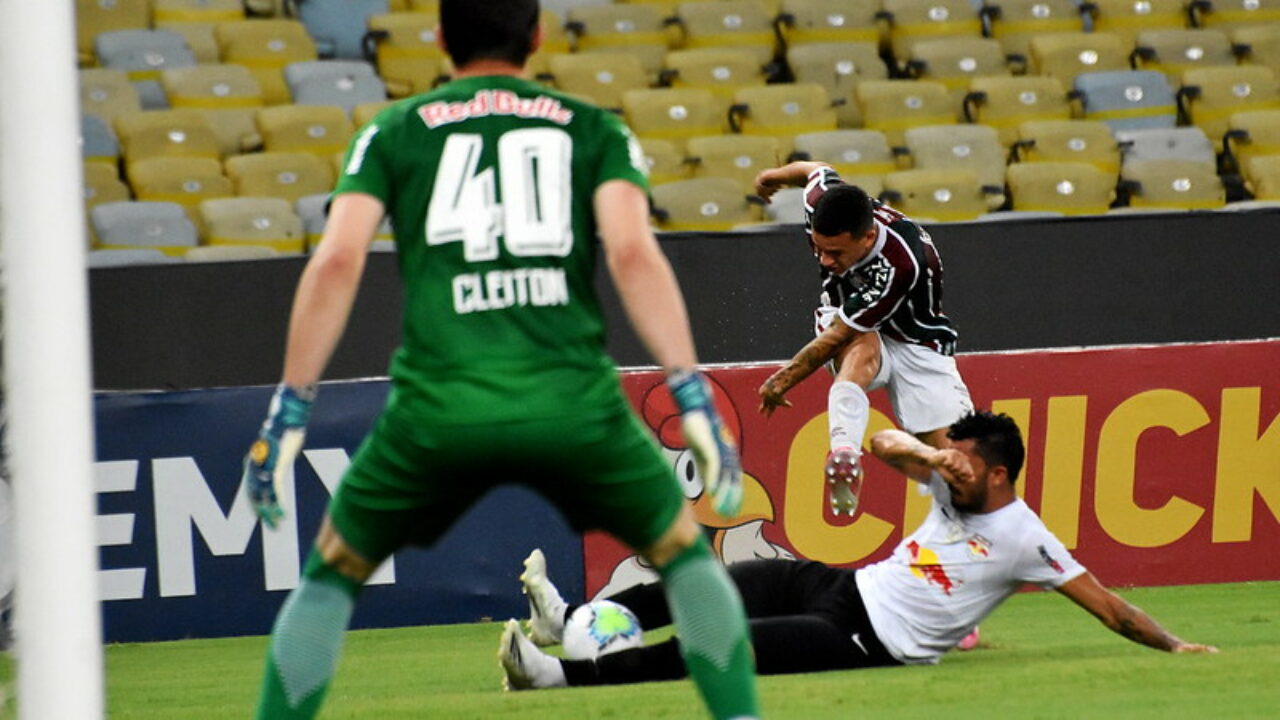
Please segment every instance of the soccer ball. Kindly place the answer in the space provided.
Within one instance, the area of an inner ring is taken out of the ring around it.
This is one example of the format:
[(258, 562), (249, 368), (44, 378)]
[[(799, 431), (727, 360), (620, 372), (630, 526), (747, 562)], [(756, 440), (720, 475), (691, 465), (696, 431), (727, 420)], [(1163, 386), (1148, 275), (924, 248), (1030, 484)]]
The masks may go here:
[(568, 619), (564, 627), (563, 636), (564, 657), (574, 660), (593, 659), (605, 654), (643, 645), (642, 629), (636, 616), (626, 607), (608, 600), (600, 600), (579, 606)]

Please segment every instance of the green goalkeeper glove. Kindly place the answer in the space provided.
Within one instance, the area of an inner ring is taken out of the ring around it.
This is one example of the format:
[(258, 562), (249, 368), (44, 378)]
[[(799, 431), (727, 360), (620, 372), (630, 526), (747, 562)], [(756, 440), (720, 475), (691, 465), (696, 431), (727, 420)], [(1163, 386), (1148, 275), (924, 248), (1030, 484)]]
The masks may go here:
[(274, 529), (285, 513), (278, 503), (279, 485), (284, 475), (293, 465), (305, 439), (305, 430), (318, 389), (314, 384), (296, 389), (281, 383), (272, 398), (268, 413), (257, 438), (245, 458), (242, 482), (258, 516), (268, 527)]
[(693, 453), (696, 465), (716, 512), (724, 517), (734, 517), (740, 512), (743, 498), (740, 458), (734, 442), (722, 422), (713, 402), (712, 390), (706, 378), (698, 371), (679, 370), (667, 376), (667, 385), (682, 414), (682, 428), (685, 441)]

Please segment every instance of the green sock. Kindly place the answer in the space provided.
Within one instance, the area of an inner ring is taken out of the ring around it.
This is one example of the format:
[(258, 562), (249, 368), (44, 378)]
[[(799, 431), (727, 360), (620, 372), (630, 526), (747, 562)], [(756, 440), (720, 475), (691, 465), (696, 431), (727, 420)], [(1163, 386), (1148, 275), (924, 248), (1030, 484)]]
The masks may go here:
[(698, 541), (659, 570), (680, 640), (681, 651), (687, 668), (713, 716), (718, 720), (759, 717), (759, 705), (755, 681), (754, 660), (741, 598), (724, 569), (714, 558), (704, 537), (699, 537)]
[(271, 637), (263, 683), (256, 715), (257, 720), (288, 720), (313, 718), (318, 713), (336, 667), (347, 625), (353, 612), (360, 585), (324, 565), (314, 550), (309, 558), (299, 586), (292, 591), (277, 616)]

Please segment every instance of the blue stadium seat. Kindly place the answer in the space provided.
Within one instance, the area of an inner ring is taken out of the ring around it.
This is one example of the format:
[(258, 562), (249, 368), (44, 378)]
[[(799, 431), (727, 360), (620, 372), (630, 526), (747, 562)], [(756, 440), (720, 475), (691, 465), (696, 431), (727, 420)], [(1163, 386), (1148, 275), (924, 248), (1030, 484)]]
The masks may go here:
[(388, 0), (291, 0), (296, 6), (297, 17), (306, 27), (316, 44), (318, 54), (323, 58), (360, 59), (364, 58), (362, 42), (369, 16), (388, 13)]
[(1149, 128), (1171, 128), (1177, 124), (1177, 111), (1174, 91), (1164, 73), (1152, 70), (1123, 70), (1080, 74), (1075, 78), (1074, 89), (1083, 104), (1085, 119), (1105, 121), (1114, 131)]

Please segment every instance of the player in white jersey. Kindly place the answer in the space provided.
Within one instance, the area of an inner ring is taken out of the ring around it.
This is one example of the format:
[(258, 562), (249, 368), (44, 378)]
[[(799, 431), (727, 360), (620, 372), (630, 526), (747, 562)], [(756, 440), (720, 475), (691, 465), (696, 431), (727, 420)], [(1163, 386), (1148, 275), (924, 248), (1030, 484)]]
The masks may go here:
[[(1181, 641), (1141, 610), (1102, 586), (1060, 543), (1014, 491), (1025, 453), (1020, 431), (1009, 416), (978, 411), (950, 425), (951, 448), (937, 449), (900, 430), (881, 431), (872, 437), (872, 454), (932, 489), (933, 506), (922, 526), (901, 541), (890, 558), (859, 569), (832, 568), (810, 561), (765, 560), (736, 563), (728, 568), (742, 595), (750, 622), (759, 673), (768, 674), (934, 663), (999, 604), (1027, 583), (1055, 589), (1098, 618), (1106, 627), (1135, 642), (1169, 652), (1217, 652), (1215, 647)], [(508, 667), (533, 687), (623, 683), (683, 677), (677, 639), (581, 661), (558, 660), (535, 647), (558, 642), (565, 618), (573, 611), (546, 577), (541, 555), (536, 552), (522, 578), (531, 606), (530, 636), (517, 645)], [(640, 585), (608, 598), (633, 610), (646, 630), (671, 624), (657, 585)]]

